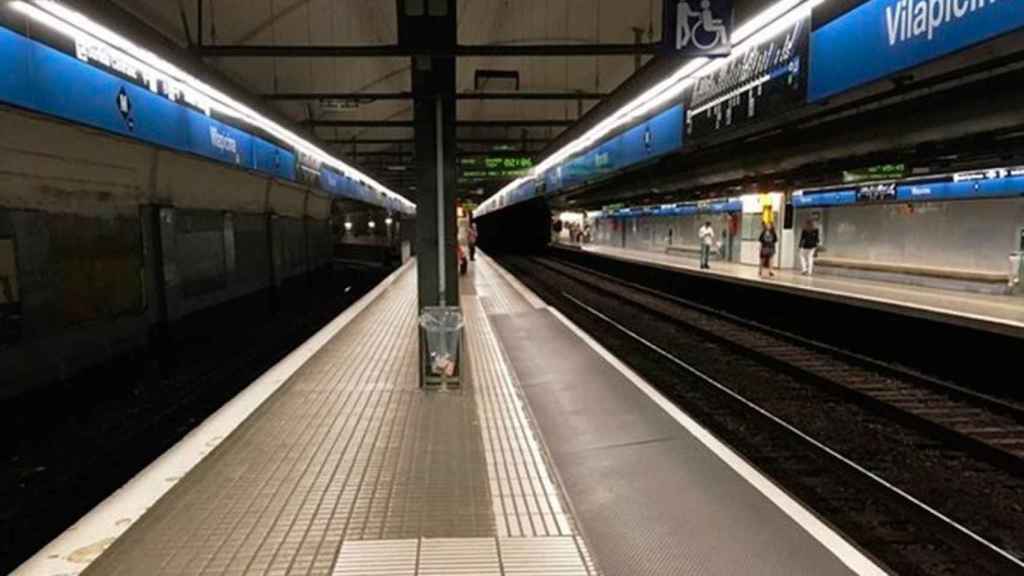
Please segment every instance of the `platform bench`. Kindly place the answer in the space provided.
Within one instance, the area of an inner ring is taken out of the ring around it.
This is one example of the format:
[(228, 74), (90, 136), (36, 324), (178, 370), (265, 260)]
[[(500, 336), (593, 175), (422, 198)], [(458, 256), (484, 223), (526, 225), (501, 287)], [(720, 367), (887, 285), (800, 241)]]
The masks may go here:
[(820, 257), (815, 260), (817, 266), (866, 271), (902, 274), (943, 279), (996, 284), (994, 283), (1006, 284), (1009, 276), (1005, 273), (905, 264), (868, 261), (827, 257)]

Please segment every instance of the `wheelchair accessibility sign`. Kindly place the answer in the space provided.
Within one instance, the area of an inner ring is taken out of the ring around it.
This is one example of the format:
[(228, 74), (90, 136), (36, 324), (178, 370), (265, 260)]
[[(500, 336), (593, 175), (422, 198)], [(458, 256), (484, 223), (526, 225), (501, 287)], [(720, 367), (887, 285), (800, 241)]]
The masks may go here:
[(665, 5), (665, 28), (663, 38), (668, 51), (691, 56), (727, 56), (731, 50), (732, 6), (730, 0), (666, 0)]

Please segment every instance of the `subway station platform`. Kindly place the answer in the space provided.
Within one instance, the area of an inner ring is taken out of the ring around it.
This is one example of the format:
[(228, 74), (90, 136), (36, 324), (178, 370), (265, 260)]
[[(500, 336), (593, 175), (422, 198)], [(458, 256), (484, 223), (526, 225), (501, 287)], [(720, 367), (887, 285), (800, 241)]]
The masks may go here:
[(466, 322), (464, 380), (460, 387), (418, 388), (415, 263), (406, 265), (196, 429), (171, 450), (24, 565), (15, 574), (108, 574), (531, 575), (587, 576), (721, 574), (795, 575), (884, 574), (878, 566), (660, 395), (634, 373), (482, 254), (472, 265), (460, 288)]
[(762, 288), (781, 290), (806, 296), (840, 301), (984, 330), (1024, 338), (1024, 296), (982, 294), (822, 274), (811, 277), (802, 276), (798, 270), (775, 270), (775, 278), (759, 278), (757, 266), (711, 260), (711, 270), (699, 270), (699, 259), (657, 252), (634, 250), (592, 244), (581, 246), (569, 246), (565, 249), (579, 249), (617, 259), (674, 268), (686, 273), (704, 274), (739, 283), (754, 284)]

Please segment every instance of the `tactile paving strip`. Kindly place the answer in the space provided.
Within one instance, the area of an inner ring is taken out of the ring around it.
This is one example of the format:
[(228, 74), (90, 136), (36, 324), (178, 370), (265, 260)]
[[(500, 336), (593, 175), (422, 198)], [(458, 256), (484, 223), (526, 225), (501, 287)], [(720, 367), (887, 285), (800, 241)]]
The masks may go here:
[(487, 314), (513, 314), (527, 309), (527, 304), (516, 292), (503, 288), (503, 281), (497, 268), (488, 257), (480, 253), (470, 269), (481, 302)]
[(353, 541), (344, 542), (331, 576), (414, 576), (417, 570), (419, 551), (419, 539), (414, 539), (401, 540)]
[(482, 433), (497, 531), (500, 536), (565, 536), (574, 533), (570, 520), (563, 507), (558, 489), (550, 474), (541, 446), (530, 425), (525, 405), (480, 303), (470, 299), (463, 304), (466, 320), (468, 352), (473, 359), (472, 372)]
[(386, 541), (347, 542), (343, 545), (332, 576), (589, 576), (593, 573), (581, 563), (578, 540), (573, 537), (525, 538), (457, 538)]

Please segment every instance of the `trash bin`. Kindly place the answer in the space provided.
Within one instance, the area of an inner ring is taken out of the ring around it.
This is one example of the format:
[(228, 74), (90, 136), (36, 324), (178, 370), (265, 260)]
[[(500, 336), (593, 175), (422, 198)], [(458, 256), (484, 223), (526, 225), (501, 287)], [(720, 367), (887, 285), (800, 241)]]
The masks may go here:
[(423, 382), (432, 383), (458, 382), (459, 378), (460, 350), (461, 335), (464, 322), (462, 312), (459, 307), (449, 306), (424, 307), (419, 322), (424, 334)]

